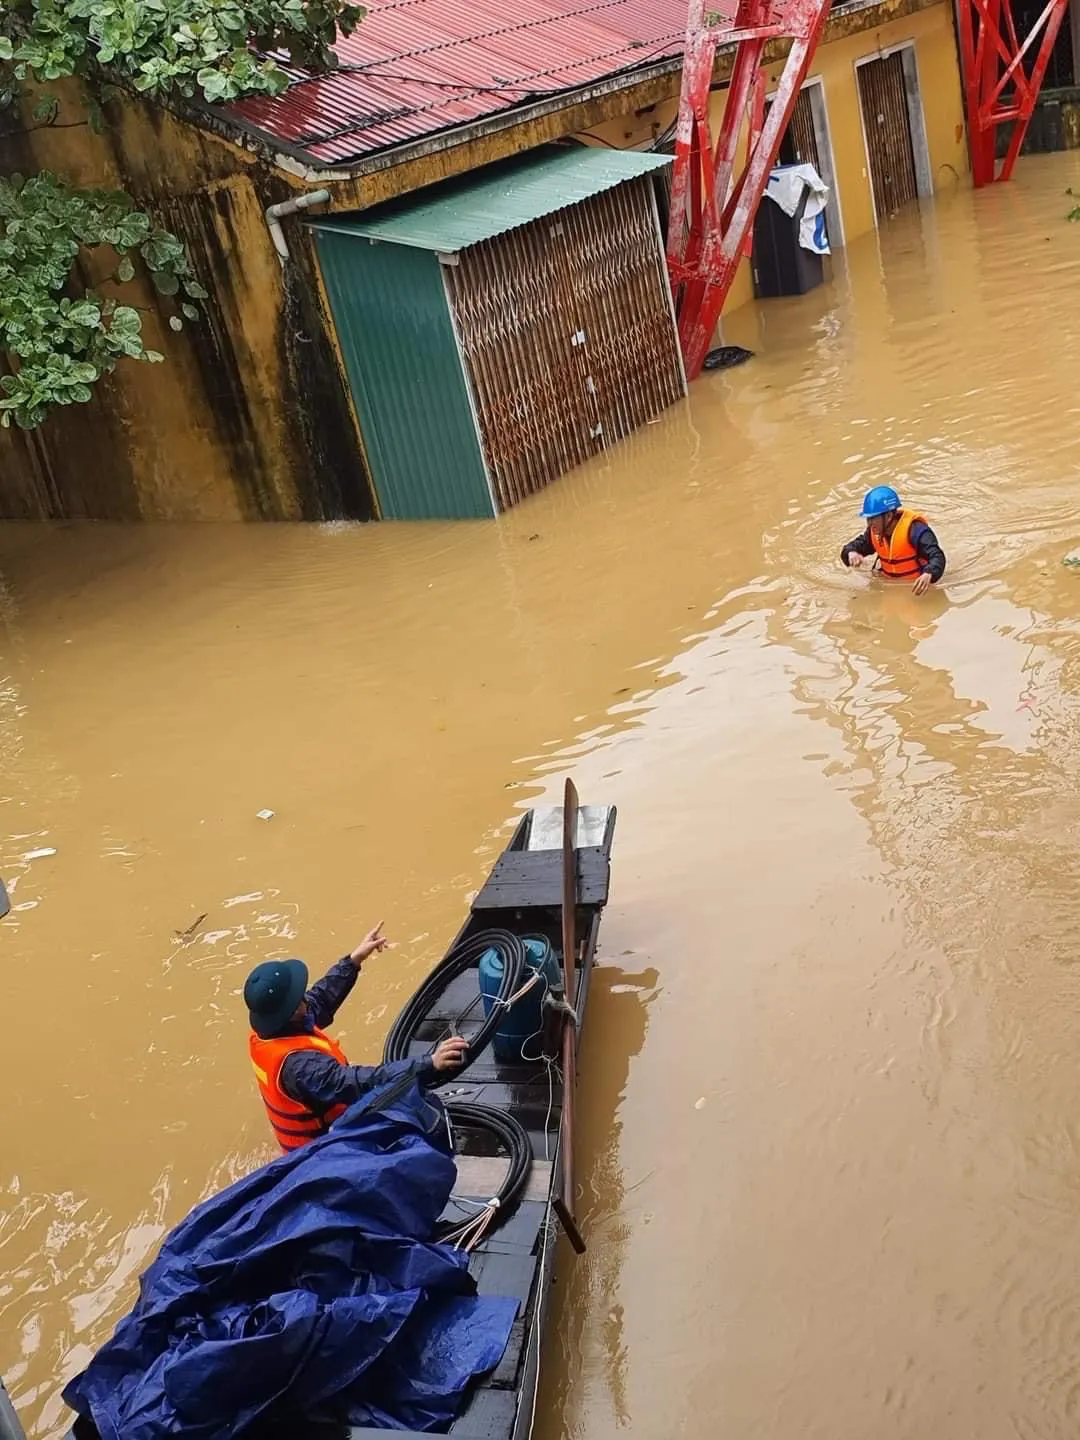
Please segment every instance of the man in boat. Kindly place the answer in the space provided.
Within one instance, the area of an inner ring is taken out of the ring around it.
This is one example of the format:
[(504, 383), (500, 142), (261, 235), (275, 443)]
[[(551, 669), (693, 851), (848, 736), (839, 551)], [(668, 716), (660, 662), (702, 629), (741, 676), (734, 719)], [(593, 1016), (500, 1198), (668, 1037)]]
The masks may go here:
[(364, 1094), (402, 1075), (412, 1074), (422, 1086), (433, 1083), (439, 1073), (462, 1067), (468, 1043), (459, 1036), (442, 1040), (430, 1055), (374, 1067), (350, 1065), (339, 1045), (324, 1032), (355, 985), (365, 959), (387, 947), (380, 922), (349, 955), (338, 961), (322, 979), (308, 989), (308, 969), (300, 959), (266, 962), (253, 969), (242, 992), (251, 1023), (249, 1049), (258, 1087), (281, 1150), (289, 1152), (326, 1133), (333, 1121)]
[(883, 575), (889, 578), (911, 579), (913, 594), (921, 595), (941, 580), (946, 568), (946, 559), (935, 534), (923, 516), (903, 507), (899, 495), (891, 486), (877, 486), (865, 495), (862, 514), (867, 521), (866, 530), (842, 547), (841, 560), (847, 566), (858, 569), (868, 560), (875, 560)]

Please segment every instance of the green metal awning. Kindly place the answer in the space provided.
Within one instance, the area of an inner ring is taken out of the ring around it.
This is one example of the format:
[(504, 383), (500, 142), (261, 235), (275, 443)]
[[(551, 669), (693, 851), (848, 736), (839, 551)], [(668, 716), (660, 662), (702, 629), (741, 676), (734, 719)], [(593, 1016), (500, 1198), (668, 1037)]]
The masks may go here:
[(441, 253), (455, 253), (671, 164), (672, 156), (640, 151), (575, 146), (541, 148), (526, 157), (487, 167), (464, 178), (441, 183), (414, 196), (353, 215), (325, 215), (309, 222), (316, 230), (344, 234)]

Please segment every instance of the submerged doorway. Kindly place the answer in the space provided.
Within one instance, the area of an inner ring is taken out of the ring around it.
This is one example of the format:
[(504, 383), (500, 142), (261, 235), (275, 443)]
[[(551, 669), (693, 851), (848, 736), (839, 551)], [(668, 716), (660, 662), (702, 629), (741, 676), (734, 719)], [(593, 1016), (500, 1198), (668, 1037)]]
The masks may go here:
[(914, 47), (907, 45), (882, 55), (856, 63), (857, 82), (876, 221), (880, 225), (921, 196), (933, 193)]

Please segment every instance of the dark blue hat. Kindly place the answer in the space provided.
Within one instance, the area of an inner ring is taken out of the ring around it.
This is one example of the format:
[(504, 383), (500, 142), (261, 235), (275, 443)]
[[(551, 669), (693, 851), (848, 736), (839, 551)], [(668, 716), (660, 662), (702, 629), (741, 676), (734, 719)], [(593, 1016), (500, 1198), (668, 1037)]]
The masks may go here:
[(308, 972), (306, 965), (298, 959), (262, 963), (252, 971), (244, 985), (243, 998), (248, 1009), (252, 1028), (260, 1038), (270, 1039), (285, 1027), (303, 998), (307, 988)]

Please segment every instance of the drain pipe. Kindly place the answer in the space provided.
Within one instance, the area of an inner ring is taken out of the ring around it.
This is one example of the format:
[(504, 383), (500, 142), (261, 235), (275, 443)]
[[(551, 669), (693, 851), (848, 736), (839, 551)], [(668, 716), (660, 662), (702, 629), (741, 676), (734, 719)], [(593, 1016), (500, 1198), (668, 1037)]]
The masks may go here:
[(282, 218), (317, 204), (325, 204), (331, 199), (330, 192), (325, 189), (318, 189), (265, 208), (265, 217), (276, 252), (283, 266), (290, 260), (290, 253), (281, 223)]

